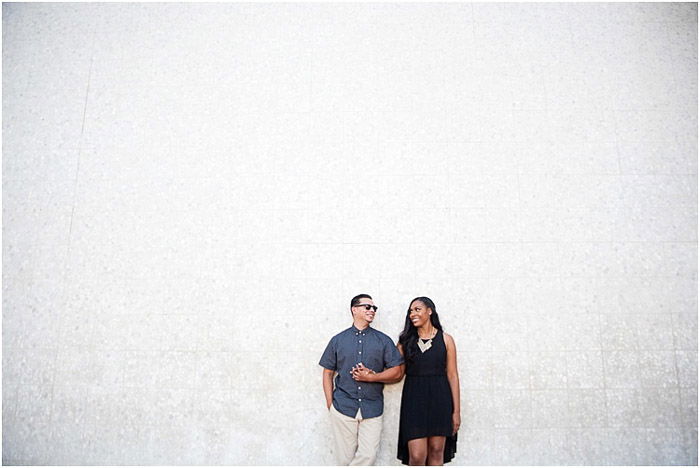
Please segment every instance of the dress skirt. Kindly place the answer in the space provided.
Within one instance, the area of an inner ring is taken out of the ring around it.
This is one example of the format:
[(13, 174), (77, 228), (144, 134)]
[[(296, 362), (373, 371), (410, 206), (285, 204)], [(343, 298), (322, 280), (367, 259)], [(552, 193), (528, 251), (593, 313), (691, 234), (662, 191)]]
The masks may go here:
[(405, 464), (409, 463), (408, 441), (414, 439), (435, 436), (445, 436), (444, 463), (451, 461), (456, 453), (457, 435), (453, 435), (453, 425), (452, 420), (453, 406), (451, 389), (446, 375), (407, 375), (405, 381), (402, 394), (397, 457)]

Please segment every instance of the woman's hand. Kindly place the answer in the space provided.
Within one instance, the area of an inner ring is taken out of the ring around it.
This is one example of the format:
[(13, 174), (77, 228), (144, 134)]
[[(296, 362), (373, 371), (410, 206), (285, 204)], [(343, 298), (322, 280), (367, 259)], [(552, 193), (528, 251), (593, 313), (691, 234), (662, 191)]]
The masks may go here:
[(455, 435), (459, 429), (459, 428), (461, 424), (461, 418), (459, 413), (453, 413), (452, 417), (453, 427), (453, 435)]
[(367, 368), (361, 363), (356, 366), (352, 368), (352, 378), (357, 381), (369, 382), (373, 381), (373, 375), (376, 373), (372, 370)]

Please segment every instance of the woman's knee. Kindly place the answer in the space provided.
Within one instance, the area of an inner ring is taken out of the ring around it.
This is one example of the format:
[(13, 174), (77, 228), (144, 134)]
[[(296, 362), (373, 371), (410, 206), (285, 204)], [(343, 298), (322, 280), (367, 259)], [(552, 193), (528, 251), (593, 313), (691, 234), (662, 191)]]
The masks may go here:
[(435, 452), (440, 452), (444, 450), (445, 441), (443, 440), (439, 440), (433, 441), (431, 440), (428, 445), (428, 448), (430, 453)]
[(428, 451), (426, 446), (418, 446), (416, 447), (411, 447), (409, 450), (409, 465), (425, 465), (428, 457)]
[(445, 442), (445, 438), (435, 438), (429, 440), (427, 457), (428, 463), (432, 465), (439, 464), (443, 463), (444, 450)]
[(409, 442), (409, 465), (426, 465), (427, 460), (428, 456), (428, 446), (425, 440), (417, 440)]

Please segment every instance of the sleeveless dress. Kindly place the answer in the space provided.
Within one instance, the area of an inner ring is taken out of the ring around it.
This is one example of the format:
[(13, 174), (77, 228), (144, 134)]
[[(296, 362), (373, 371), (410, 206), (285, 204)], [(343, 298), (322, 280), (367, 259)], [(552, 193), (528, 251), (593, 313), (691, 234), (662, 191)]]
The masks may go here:
[(409, 463), (408, 441), (414, 439), (435, 436), (445, 436), (444, 463), (451, 461), (456, 452), (457, 435), (452, 435), (453, 428), (452, 419), (453, 405), (451, 389), (447, 377), (446, 370), (447, 352), (442, 331), (438, 331), (432, 342), (432, 346), (422, 354), (419, 349), (412, 362), (406, 361), (406, 376), (402, 394), (401, 403), (397, 457), (404, 465)]

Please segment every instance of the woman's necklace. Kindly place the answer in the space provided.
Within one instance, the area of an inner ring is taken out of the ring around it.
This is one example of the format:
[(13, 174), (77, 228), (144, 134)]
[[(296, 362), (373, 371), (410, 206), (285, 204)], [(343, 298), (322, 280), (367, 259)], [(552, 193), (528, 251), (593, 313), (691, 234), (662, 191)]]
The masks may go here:
[(426, 340), (420, 337), (420, 335), (419, 334), (419, 339), (417, 343), (420, 350), (423, 353), (430, 349), (432, 345), (432, 341), (436, 334), (437, 329), (433, 328), (433, 329), (430, 334), (430, 338)]

